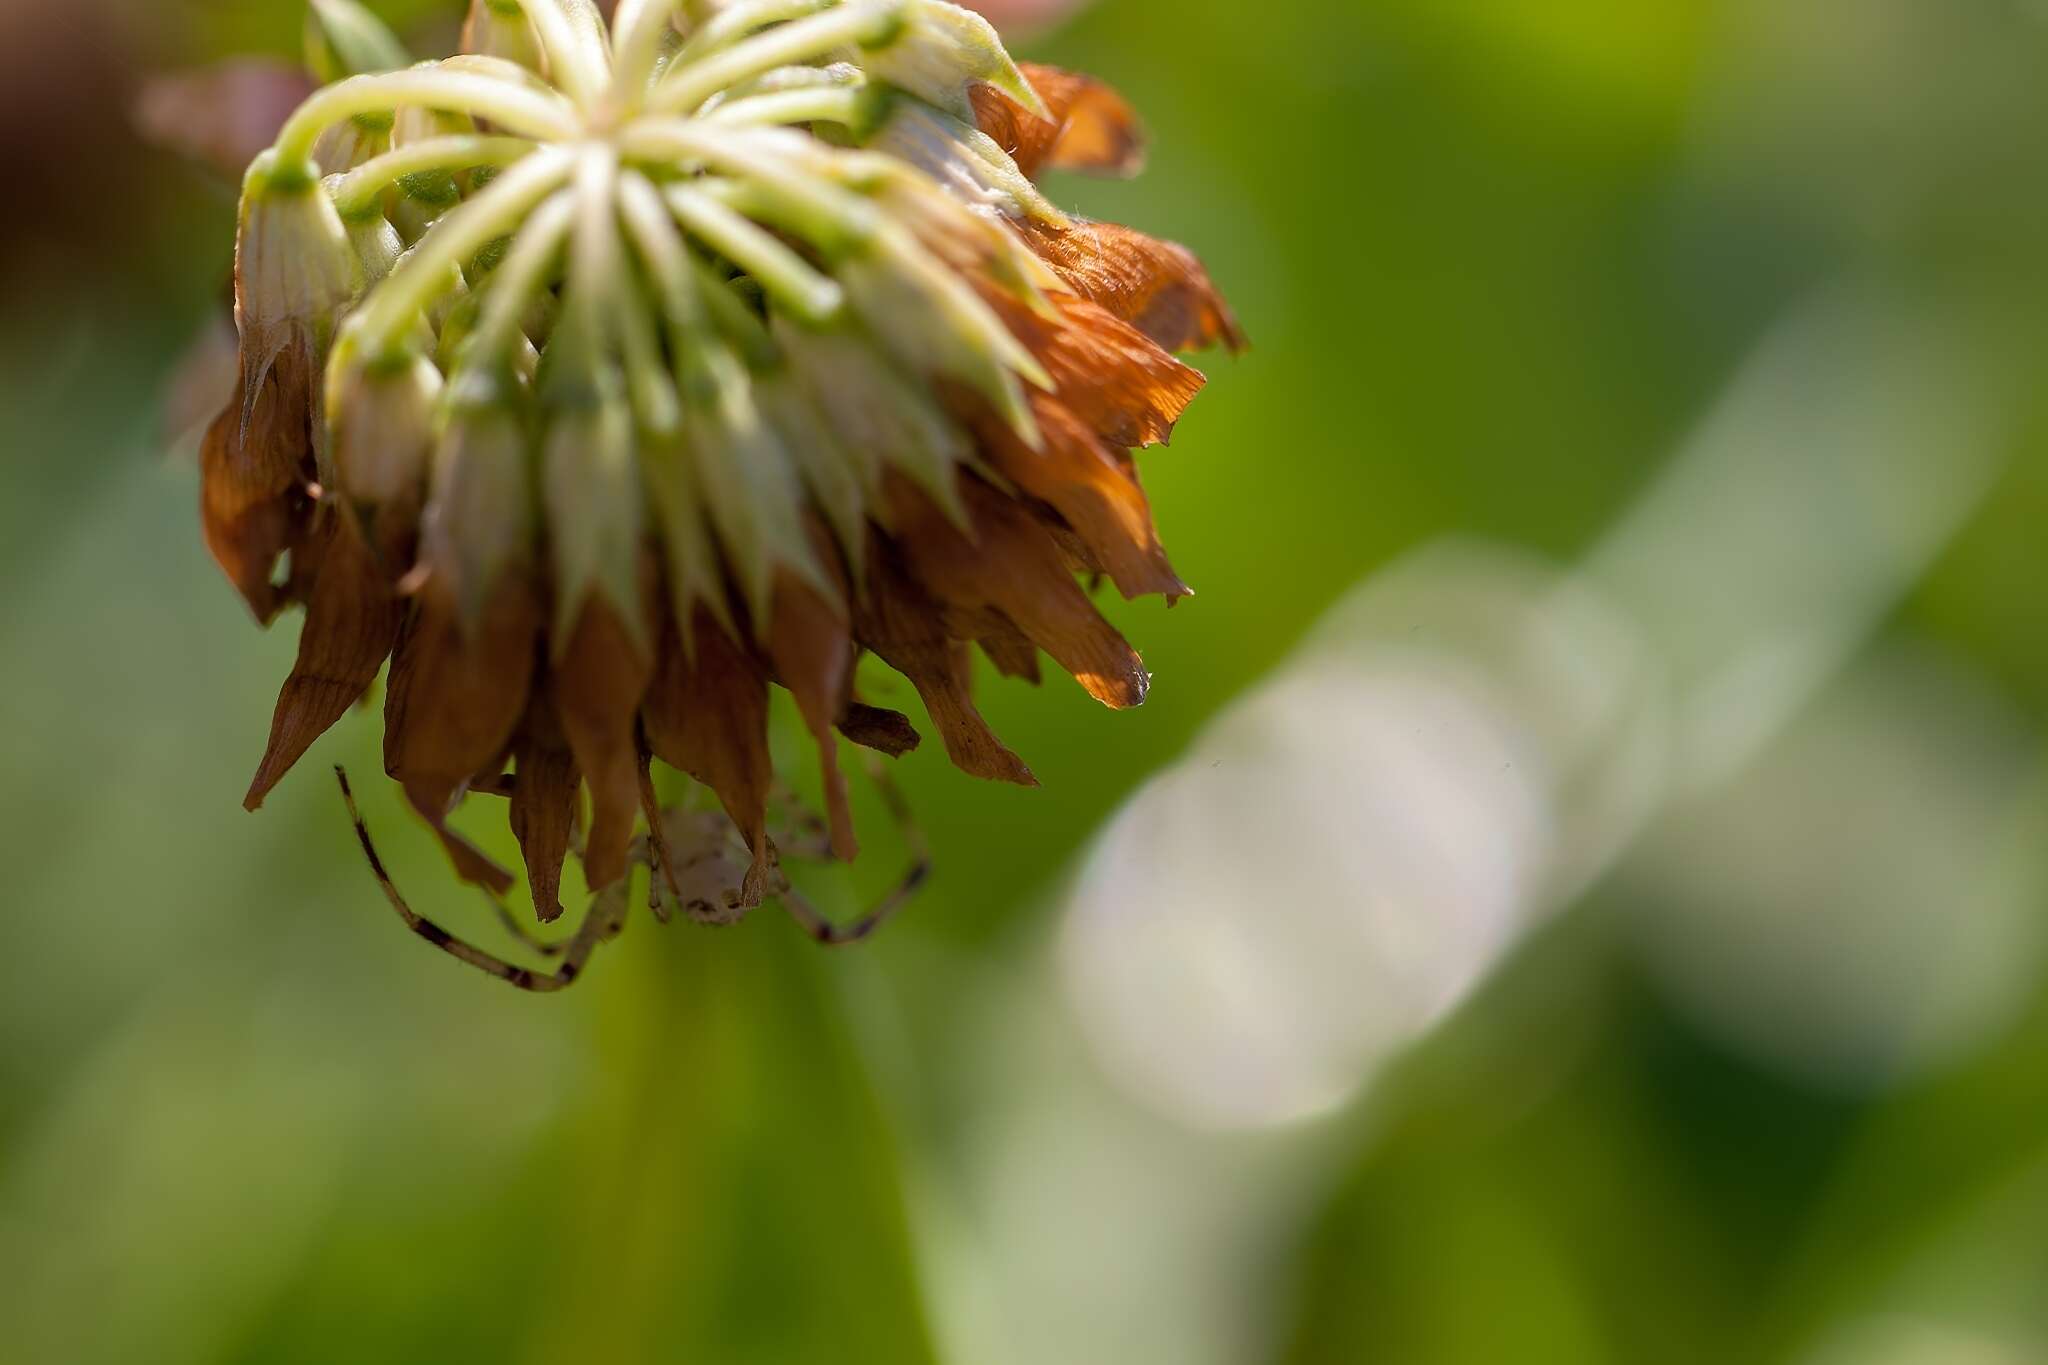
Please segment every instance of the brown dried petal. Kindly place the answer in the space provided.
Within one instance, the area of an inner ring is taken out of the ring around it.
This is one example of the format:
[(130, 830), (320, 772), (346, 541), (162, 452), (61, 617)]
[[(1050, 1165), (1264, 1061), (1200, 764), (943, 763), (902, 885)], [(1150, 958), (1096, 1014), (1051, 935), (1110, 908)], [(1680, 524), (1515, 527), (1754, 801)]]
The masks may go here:
[(537, 669), (527, 710), (514, 751), (516, 770), (510, 805), (510, 825), (521, 847), (537, 916), (543, 924), (561, 919), (560, 885), (563, 865), (572, 841), (580, 775), (557, 712), (552, 679), (544, 664)]
[(768, 679), (761, 664), (700, 607), (691, 620), (693, 651), (685, 653), (678, 624), (671, 622), (664, 631), (658, 671), (641, 709), (648, 740), (655, 756), (713, 789), (754, 857), (741, 891), (741, 905), (751, 907), (763, 902), (771, 868), (766, 827), (766, 805), (774, 774), (767, 739)]
[(985, 623), (976, 639), (990, 661), (1003, 676), (1026, 681), (1035, 686), (1043, 682), (1038, 649), (1014, 624), (998, 613), (989, 613), (998, 619)]
[(900, 713), (855, 701), (849, 704), (845, 714), (839, 722), (839, 730), (850, 742), (892, 758), (899, 758), (915, 750), (921, 745), (922, 737), (907, 717)]
[(1171, 601), (1192, 594), (1173, 569), (1161, 545), (1145, 493), (1112, 455), (1064, 404), (1046, 395), (1035, 395), (1033, 406), (1041, 434), (1041, 449), (1031, 450), (1003, 423), (991, 417), (978, 423), (985, 451), (995, 469), (1027, 493), (1051, 505), (1064, 518), (1086, 550), (1089, 564), (1107, 572), (1127, 599), (1157, 593)]
[(307, 398), (296, 366), (283, 358), (264, 375), (252, 403), (240, 387), (206, 432), (201, 445), (201, 503), (203, 531), (210, 553), (259, 619), (267, 624), (282, 603), (273, 582), (278, 557), (293, 543), (306, 508), (298, 492), (309, 475), (311, 447), (305, 418)]
[[(637, 640), (652, 638), (652, 631), (637, 635), (601, 593), (592, 593), (587, 599), (565, 651), (554, 667), (555, 702), (569, 743), (593, 796), (593, 820), (583, 859), (591, 889), (601, 891), (625, 875), (639, 805), (637, 719), (654, 673), (654, 662)], [(652, 600), (654, 571), (651, 559), (645, 567), (642, 601)]]
[(403, 609), (383, 562), (397, 557), (392, 546), (383, 558), (366, 543), (352, 519), (324, 511), (327, 540), (299, 645), (297, 661), (277, 703), (269, 744), (244, 803), (252, 812), (313, 743), (366, 692), (396, 642)]
[(977, 537), (970, 543), (915, 487), (893, 478), (887, 491), (901, 532), (898, 538), (914, 574), (929, 593), (946, 606), (999, 609), (1101, 702), (1119, 710), (1143, 703), (1150, 681), (1136, 652), (1100, 614), (1074, 580), (1054, 539), (1024, 508), (972, 476), (962, 476), (961, 487)]
[(1143, 169), (1146, 137), (1134, 110), (1112, 87), (1093, 77), (1045, 65), (1020, 63), (1020, 69), (1050, 111), (1050, 119), (1039, 118), (1008, 94), (989, 86), (977, 86), (972, 93), (978, 126), (1011, 155), (1025, 175), (1035, 178), (1046, 168), (1130, 177)]
[(913, 682), (955, 765), (972, 776), (1026, 786), (1039, 785), (1027, 766), (995, 736), (972, 702), (969, 686), (967, 649), (949, 638), (942, 623), (942, 611), (898, 563), (893, 548), (879, 541), (869, 549), (869, 590), (856, 606), (855, 631), (861, 643)]
[(528, 705), (541, 618), (534, 587), (522, 574), (507, 574), (500, 580), (473, 635), (464, 630), (452, 595), (430, 581), (393, 657), (386, 705), (385, 756), (387, 773), (402, 784), (411, 803), (439, 837), (461, 877), (502, 895), (511, 889), (513, 877), (448, 828), (447, 818), (474, 776), (500, 762)]
[(992, 282), (983, 284), (983, 296), (1039, 360), (1053, 380), (1061, 402), (1091, 427), (1105, 442), (1120, 449), (1168, 443), (1177, 422), (1208, 381), (1200, 372), (1182, 363), (1138, 329), (1094, 303), (1072, 295), (1056, 294), (1050, 300), (1060, 315), (1057, 322), (1027, 307)]
[(1168, 351), (1198, 350), (1219, 342), (1233, 352), (1243, 351), (1250, 344), (1198, 258), (1186, 248), (1119, 225), (1075, 220), (1064, 226), (1024, 219), (1014, 224), (1027, 242), (1078, 294), (1132, 324)]
[(790, 692), (819, 749), (824, 791), (834, 854), (843, 861), (852, 862), (858, 855), (845, 777), (839, 763), (835, 723), (849, 702), (855, 651), (849, 624), (811, 585), (786, 570), (778, 576), (769, 631), (765, 641), (778, 681)]

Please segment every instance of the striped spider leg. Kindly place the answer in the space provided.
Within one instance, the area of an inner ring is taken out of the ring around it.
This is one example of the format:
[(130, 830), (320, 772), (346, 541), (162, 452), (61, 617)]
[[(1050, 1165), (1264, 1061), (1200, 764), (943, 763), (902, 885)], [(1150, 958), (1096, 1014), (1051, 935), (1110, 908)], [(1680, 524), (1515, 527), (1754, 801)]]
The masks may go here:
[[(843, 947), (863, 942), (877, 932), (915, 896), (929, 878), (932, 862), (929, 849), (905, 797), (880, 758), (869, 756), (864, 766), (897, 827), (912, 861), (894, 888), (864, 914), (843, 925), (832, 922), (792, 885), (778, 866), (773, 884), (775, 893), (798, 925), (822, 947)], [(792, 817), (793, 831), (789, 838), (788, 852), (808, 861), (828, 861), (832, 857), (829, 834), (823, 821), (787, 793), (779, 793), (778, 802)]]
[(417, 936), (456, 959), (522, 990), (545, 994), (566, 989), (579, 979), (596, 947), (617, 937), (625, 926), (628, 899), (623, 881), (595, 898), (577, 935), (560, 945), (535, 940), (493, 899), (504, 921), (524, 943), (544, 955), (561, 959), (555, 971), (546, 973), (515, 965), (440, 928), (411, 909), (386, 870), (352, 792), (345, 770), (336, 766), (336, 776), (357, 836), (382, 891), (402, 922)]

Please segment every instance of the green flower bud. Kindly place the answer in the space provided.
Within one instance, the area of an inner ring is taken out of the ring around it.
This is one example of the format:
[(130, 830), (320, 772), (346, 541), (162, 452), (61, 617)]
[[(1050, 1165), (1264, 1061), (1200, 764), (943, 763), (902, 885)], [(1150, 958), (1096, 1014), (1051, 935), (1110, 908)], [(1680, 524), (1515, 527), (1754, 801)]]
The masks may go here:
[(549, 414), (542, 455), (542, 487), (546, 502), (556, 593), (554, 638), (558, 648), (565, 646), (590, 594), (600, 594), (631, 629), (643, 620), (638, 579), (644, 508), (632, 413), (621, 396), (581, 402)]
[(345, 220), (345, 228), (360, 265), (364, 287), (369, 288), (382, 281), (396, 265), (404, 250), (404, 244), (397, 230), (382, 212), (374, 212)]
[(762, 415), (752, 388), (736, 363), (722, 364), (715, 403), (691, 406), (684, 415), (686, 440), (711, 521), (740, 590), (756, 622), (768, 620), (778, 568), (790, 568), (831, 598), (838, 594), (817, 565), (801, 519), (801, 482), (778, 433)]
[(464, 630), (473, 632), (482, 620), (502, 573), (531, 560), (534, 522), (528, 427), (504, 383), (474, 375), (459, 378), (450, 385), (447, 420), (433, 458), (430, 495), (422, 525), (421, 560), (451, 594)]
[(390, 150), (393, 122), (390, 116), (366, 115), (345, 119), (328, 128), (315, 143), (312, 154), (323, 175), (339, 174), (353, 169)]
[(239, 316), (242, 326), (266, 332), (296, 326), (331, 339), (333, 324), (361, 286), (360, 268), (339, 215), (317, 181), (300, 171), (279, 168), (268, 152), (254, 162), (244, 182), (236, 260)]
[(958, 501), (956, 476), (961, 465), (972, 457), (972, 444), (925, 391), (911, 382), (863, 336), (846, 329), (815, 331), (784, 325), (776, 333), (790, 356), (790, 371), (838, 438), (837, 449), (844, 453), (870, 504), (880, 505), (884, 462), (905, 474), (963, 525), (966, 516)]
[(362, 285), (363, 267), (329, 196), (305, 170), (281, 171), (273, 154), (267, 152), (253, 163), (244, 183), (236, 251), (235, 280), (244, 409), (239, 427), (246, 436), (267, 379), (274, 374), (283, 386), (280, 398), (287, 420), (319, 432), (315, 390), (341, 318)]
[(440, 372), (423, 355), (376, 359), (348, 368), (330, 384), (330, 422), (332, 429), (332, 460), (339, 491), (364, 514), (397, 508), (401, 514), (415, 513), (424, 495), (424, 481), (437, 436), (437, 411), (444, 384)]
[(463, 35), (464, 52), (496, 58), (544, 75), (548, 68), (531, 22), (518, 0), (472, 0)]
[(994, 27), (978, 14), (942, 0), (911, 0), (908, 20), (895, 40), (867, 54), (864, 64), (871, 79), (890, 83), (965, 121), (973, 122), (975, 114), (969, 92), (975, 84), (991, 85), (1014, 97), (1030, 111), (1043, 117), (1047, 114), (1043, 103), (1011, 59)]

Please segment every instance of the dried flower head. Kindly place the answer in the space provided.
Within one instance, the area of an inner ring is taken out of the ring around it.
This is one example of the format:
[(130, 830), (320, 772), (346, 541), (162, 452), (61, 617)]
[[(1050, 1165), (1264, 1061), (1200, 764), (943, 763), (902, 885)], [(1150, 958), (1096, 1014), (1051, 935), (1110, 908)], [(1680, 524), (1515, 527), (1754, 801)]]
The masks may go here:
[(1013, 63), (984, 19), (939, 0), (623, 0), (609, 29), (587, 0), (473, 0), (461, 56), (366, 75), (342, 72), (402, 60), (349, 0), (317, 0), (312, 52), (334, 81), (301, 104), (244, 179), (236, 273), (241, 382), (203, 445), (203, 520), (210, 549), (261, 620), (303, 603), (304, 635), (247, 803), (252, 809), (389, 664), (385, 766), (466, 879), (502, 893), (513, 879), (448, 827), (472, 789), (506, 793), (541, 919), (560, 914), (558, 887), (587, 790), (589, 827), (579, 849), (592, 887), (616, 885), (633, 857), (650, 755), (714, 789), (749, 853), (736, 903), (753, 904), (777, 885), (769, 832), (768, 689), (787, 688), (821, 755), (833, 852), (856, 853), (835, 735), (895, 755), (917, 742), (908, 721), (855, 699), (853, 665), (868, 650), (910, 678), (960, 768), (1029, 785), (1031, 773), (985, 726), (968, 694), (968, 647), (978, 644), (1005, 674), (1037, 678), (1041, 650), (1113, 708), (1142, 702), (1149, 680), (1136, 652), (1097, 612), (1076, 576), (1105, 576), (1127, 595), (1187, 593), (1160, 546), (1129, 450), (1164, 441), (1204, 381), (1170, 351), (1243, 341), (1207, 275), (1184, 248), (1060, 213), (1033, 184), (1043, 168), (1132, 173), (1142, 150), (1132, 111), (1092, 79)]

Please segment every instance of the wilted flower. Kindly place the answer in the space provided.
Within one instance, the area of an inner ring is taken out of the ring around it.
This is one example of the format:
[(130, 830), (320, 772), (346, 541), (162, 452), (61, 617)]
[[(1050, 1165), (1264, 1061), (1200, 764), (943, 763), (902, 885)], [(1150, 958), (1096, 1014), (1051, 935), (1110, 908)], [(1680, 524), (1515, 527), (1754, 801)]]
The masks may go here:
[[(473, 789), (506, 794), (541, 918), (551, 920), (587, 790), (583, 862), (593, 888), (622, 880), (643, 813), (657, 832), (646, 766), (656, 758), (715, 790), (752, 858), (737, 903), (752, 904), (777, 885), (768, 833), (770, 684), (788, 689), (821, 754), (833, 851), (855, 855), (837, 736), (895, 755), (917, 742), (909, 721), (856, 699), (853, 667), (866, 650), (909, 677), (960, 768), (1029, 785), (1030, 771), (989, 732), (968, 694), (969, 648), (978, 644), (1002, 673), (1037, 679), (1040, 650), (1114, 708), (1142, 702), (1149, 680), (1138, 655), (1095, 609), (1076, 577), (1106, 577), (1128, 596), (1187, 594), (1158, 541), (1129, 449), (1164, 441), (1204, 381), (1168, 351), (1243, 341), (1194, 256), (1128, 229), (1068, 218), (1033, 185), (1044, 168), (1134, 172), (1141, 144), (1132, 112), (1104, 85), (1060, 71), (1014, 65), (984, 19), (938, 0), (624, 0), (610, 29), (585, 0), (473, 0), (463, 56), (336, 80), (301, 105), (245, 179), (237, 263), (240, 389), (204, 442), (204, 511), (209, 546), (260, 619), (303, 603), (306, 627), (248, 803), (252, 810), (389, 662), (385, 765), (466, 879), (502, 892), (513, 879), (449, 829), (448, 817)], [(344, 0), (318, 0), (312, 52), (333, 71), (397, 64), (385, 34)]]

